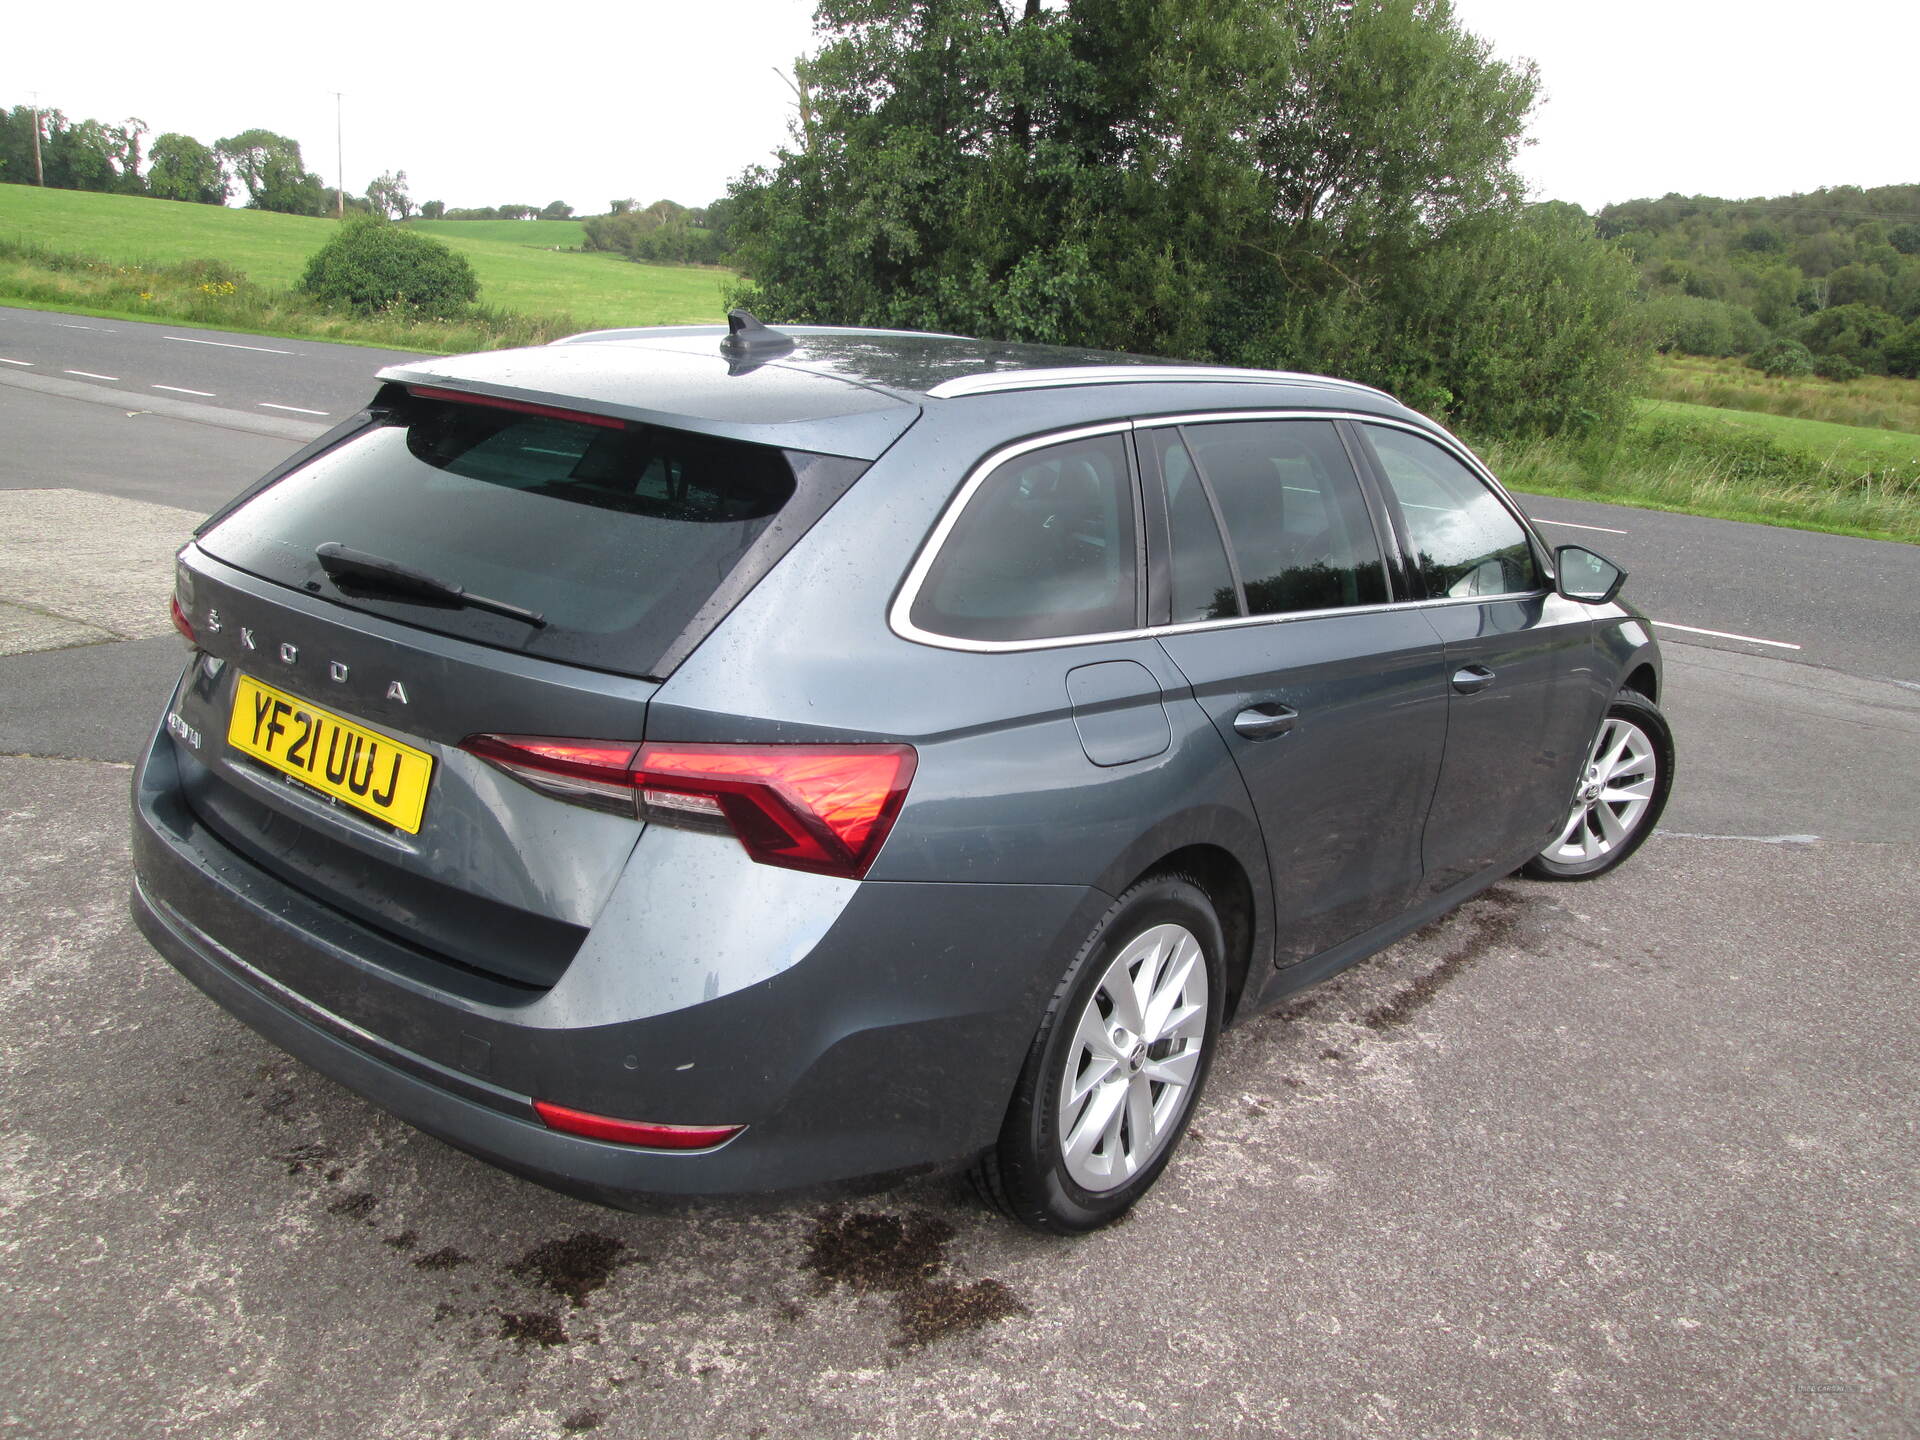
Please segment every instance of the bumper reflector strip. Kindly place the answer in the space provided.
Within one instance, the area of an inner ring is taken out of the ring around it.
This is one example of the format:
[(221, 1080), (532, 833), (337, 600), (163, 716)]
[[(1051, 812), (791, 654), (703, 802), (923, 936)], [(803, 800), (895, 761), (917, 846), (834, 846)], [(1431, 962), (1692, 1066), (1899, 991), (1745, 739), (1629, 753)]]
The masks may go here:
[(718, 1146), (744, 1130), (745, 1126), (691, 1126), (649, 1123), (615, 1118), (572, 1109), (536, 1099), (533, 1107), (548, 1127), (557, 1131), (599, 1140), (661, 1150), (702, 1150)]

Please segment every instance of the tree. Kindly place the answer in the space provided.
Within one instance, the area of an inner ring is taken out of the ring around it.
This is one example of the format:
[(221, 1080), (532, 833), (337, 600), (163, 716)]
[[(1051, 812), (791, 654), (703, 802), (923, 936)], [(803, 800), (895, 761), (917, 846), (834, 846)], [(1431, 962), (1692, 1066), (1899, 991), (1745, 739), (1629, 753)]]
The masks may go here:
[(111, 130), (113, 159), (119, 172), (119, 184), (115, 187), (123, 193), (134, 194), (147, 194), (146, 182), (141, 174), (141, 140), (150, 131), (145, 121), (135, 117), (130, 117)]
[(1888, 276), (1872, 266), (1857, 263), (1839, 267), (1827, 276), (1828, 290), (1828, 302), (1832, 307), (1860, 303), (1884, 309), (1891, 293)]
[(376, 213), (348, 220), (333, 237), (309, 259), (300, 287), (323, 300), (364, 312), (383, 309), (401, 309), (434, 316), (454, 314), (477, 298), (478, 284), (468, 260), (429, 235), (400, 228)]
[(1792, 247), (1791, 255), (1794, 262), (1808, 278), (1824, 278), (1832, 271), (1850, 263), (1855, 258), (1852, 237), (1833, 230), (1825, 230), (1804, 237)]
[(1884, 310), (1860, 303), (1831, 306), (1801, 320), (1792, 327), (1791, 336), (1814, 354), (1840, 354), (1866, 370), (1881, 371), (1886, 367), (1881, 347), (1901, 329), (1899, 320)]
[(442, 218), (446, 209), (444, 202), (436, 199), (425, 202), (420, 208), (421, 218), (428, 220), (437, 220)]
[(262, 129), (252, 129), (216, 142), (215, 150), (231, 168), (249, 194), (249, 208), (292, 214), (318, 215), (324, 212), (325, 193), (321, 177), (305, 169), (297, 141)]
[[(824, 0), (815, 16), (823, 47), (796, 66), (813, 108), (812, 140), (735, 183), (728, 235), (766, 317), (942, 329), (1336, 373), (1400, 385), (1469, 424), (1500, 420), (1522, 429), (1584, 424), (1620, 402), (1586, 388), (1562, 405), (1564, 386), (1617, 385), (1620, 365), (1587, 366), (1570, 347), (1535, 344), (1546, 315), (1606, 317), (1581, 333), (1612, 358), (1636, 349), (1626, 302), (1629, 273), (1580, 214), (1530, 215), (1511, 165), (1537, 85), (1531, 69), (1504, 64), (1459, 26), (1446, 0), (1120, 0), (1050, 9), (1033, 0)], [(1505, 254), (1566, 294), (1531, 317), (1516, 314), (1479, 256)], [(1451, 321), (1425, 301), (1438, 292), (1458, 295), (1468, 312)], [(1507, 360), (1533, 348), (1525, 376)]]
[(570, 218), (574, 209), (563, 201), (555, 200), (549, 204), (540, 211), (540, 218), (548, 220), (564, 220)]
[(1759, 254), (1778, 254), (1786, 249), (1786, 240), (1776, 225), (1760, 222), (1748, 226), (1732, 240), (1733, 246), (1739, 250)]
[(630, 204), (609, 214), (585, 219), (583, 247), (588, 250), (616, 251), (642, 263), (683, 264), (713, 264), (725, 258), (722, 238), (702, 222), (706, 213), (663, 199), (637, 211)]
[(169, 132), (157, 137), (152, 148), (150, 170), (147, 178), (149, 193), (157, 197), (204, 204), (223, 205), (228, 197), (231, 187), (213, 150), (191, 137), (177, 132)]
[(412, 212), (412, 201), (406, 187), (406, 172), (402, 171), (384, 173), (368, 185), (367, 198), (371, 207), (382, 214), (398, 220), (406, 220)]
[(36, 112), (28, 106), (20, 105), (0, 112), (0, 183), (34, 184), (36, 180), (33, 156), (34, 132), (36, 123), (45, 112)]
[(120, 175), (115, 162), (120, 146), (115, 132), (96, 120), (89, 119), (70, 124), (57, 112), (47, 112), (43, 159), (46, 182), (48, 187), (101, 192), (117, 189)]
[(1771, 337), (1766, 327), (1746, 307), (1683, 295), (1655, 295), (1646, 302), (1646, 315), (1655, 348), (1663, 353), (1672, 349), (1689, 355), (1727, 357), (1749, 354), (1766, 344)]

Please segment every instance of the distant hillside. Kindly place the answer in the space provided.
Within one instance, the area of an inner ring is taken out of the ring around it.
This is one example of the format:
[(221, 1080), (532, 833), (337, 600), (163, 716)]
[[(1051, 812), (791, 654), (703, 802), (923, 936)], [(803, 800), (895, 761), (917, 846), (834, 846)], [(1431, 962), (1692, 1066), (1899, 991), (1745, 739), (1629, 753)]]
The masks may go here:
[(1799, 364), (1839, 380), (1861, 372), (1920, 377), (1920, 184), (1873, 188), (1839, 187), (1783, 197), (1740, 200), (1672, 195), (1608, 206), (1595, 219), (1602, 236), (1616, 240), (1635, 256), (1662, 348), (1705, 356), (1745, 355), (1765, 349), (1790, 373)]
[[(0, 238), (93, 256), (119, 264), (171, 264), (212, 258), (245, 272), (255, 283), (284, 289), (296, 285), (310, 256), (335, 232), (332, 220), (131, 196), (0, 184)], [(533, 315), (567, 314), (586, 327), (709, 322), (723, 318), (722, 292), (734, 277), (725, 271), (629, 263), (618, 255), (578, 252), (580, 225), (570, 221), (414, 222), (468, 257), (481, 281), (481, 304)]]

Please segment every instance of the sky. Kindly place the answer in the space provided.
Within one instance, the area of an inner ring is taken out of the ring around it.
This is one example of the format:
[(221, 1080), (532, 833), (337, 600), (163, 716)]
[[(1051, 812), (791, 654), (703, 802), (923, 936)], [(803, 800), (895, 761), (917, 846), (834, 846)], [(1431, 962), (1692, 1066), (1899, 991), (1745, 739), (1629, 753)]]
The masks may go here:
[[(206, 142), (258, 126), (297, 138), (309, 168), (335, 183), (337, 102), (347, 190), (360, 194), (380, 172), (404, 169), (415, 202), (438, 198), (455, 207), (564, 200), (581, 213), (603, 212), (614, 197), (706, 204), (743, 168), (768, 161), (793, 122), (793, 97), (780, 75), (811, 42), (811, 5), (794, 0), (571, 1), (548, 8), (336, 0), (326, 7), (201, 0), (189, 7), (95, 0), (82, 10), (34, 4), (9, 15), (0, 67), (0, 106), (38, 101), (76, 118), (144, 118), (154, 134), (177, 129)], [(1803, 0), (1455, 0), (1456, 13), (1504, 59), (1536, 61), (1544, 91), (1517, 164), (1536, 198), (1574, 201), (1586, 208), (1673, 191), (1740, 197), (1794, 193), (1824, 186), (1920, 183), (1915, 57), (1920, 54), (1920, 0), (1851, 0), (1822, 7)]]

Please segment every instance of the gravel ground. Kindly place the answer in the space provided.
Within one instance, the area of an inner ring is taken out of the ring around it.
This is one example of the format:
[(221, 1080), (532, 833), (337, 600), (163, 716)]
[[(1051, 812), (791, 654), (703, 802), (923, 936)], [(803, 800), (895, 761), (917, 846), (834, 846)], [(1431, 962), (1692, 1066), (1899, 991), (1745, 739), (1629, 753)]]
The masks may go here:
[[(127, 921), (124, 764), (0, 758), (0, 1434), (56, 1437), (1037, 1436), (1143, 1432), (1292, 1436), (1910, 1436), (1920, 1429), (1916, 1256), (1916, 838), (1912, 820), (1920, 699), (1891, 686), (1808, 700), (1807, 667), (1680, 650), (1672, 660), (1684, 779), (1664, 832), (1622, 873), (1583, 887), (1513, 882), (1227, 1039), (1193, 1134), (1153, 1197), (1120, 1227), (1073, 1242), (1046, 1241), (1006, 1227), (945, 1181), (863, 1198), (643, 1216), (604, 1211), (536, 1189), (419, 1135), (285, 1057), (209, 1004), (150, 952)], [(1845, 786), (1864, 772), (1888, 801), (1870, 839)], [(1744, 797), (1729, 779), (1754, 755), (1781, 775)], [(1778, 722), (1797, 713), (1831, 740), (1814, 754)], [(1824, 805), (1809, 773), (1837, 776)]]

